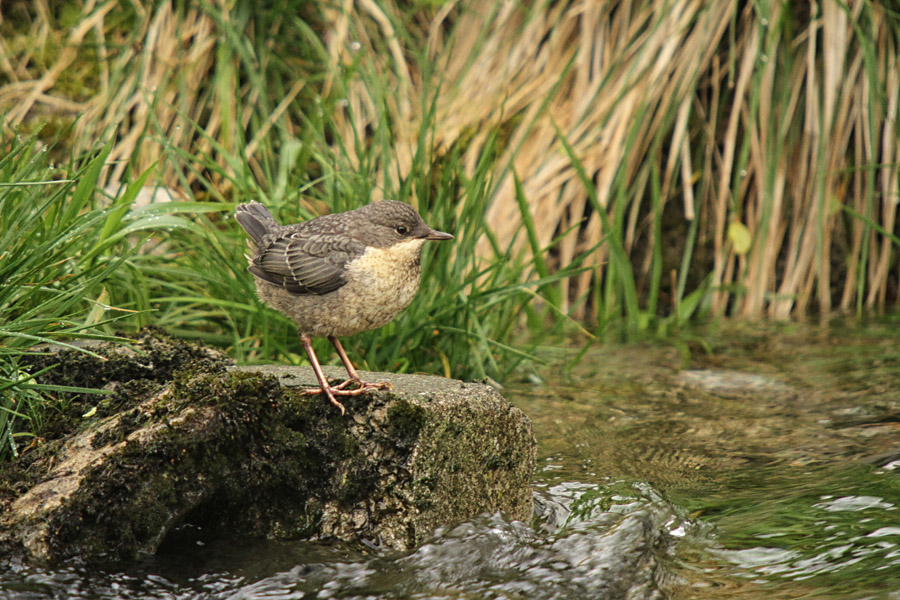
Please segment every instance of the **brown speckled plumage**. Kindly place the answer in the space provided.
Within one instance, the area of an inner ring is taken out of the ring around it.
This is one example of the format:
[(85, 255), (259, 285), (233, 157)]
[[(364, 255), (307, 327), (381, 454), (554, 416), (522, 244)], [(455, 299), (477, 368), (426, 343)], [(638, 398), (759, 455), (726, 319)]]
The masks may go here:
[[(352, 211), (320, 217), (303, 223), (286, 226), (279, 225), (264, 206), (256, 202), (237, 206), (236, 218), (251, 238), (255, 251), (248, 269), (255, 275), (260, 298), (289, 317), (297, 324), (301, 339), (320, 378), (321, 391), (343, 411), (343, 407), (333, 395), (354, 395), (379, 384), (363, 384), (336, 338), (383, 326), (388, 323), (410, 303), (418, 289), (421, 277), (420, 257), (425, 241), (451, 239), (452, 235), (436, 231), (427, 225), (410, 205), (394, 201), (381, 201)], [(361, 385), (360, 389), (344, 389), (348, 382), (333, 388), (325, 381), (309, 341), (309, 337), (329, 337), (347, 368), (351, 380)]]

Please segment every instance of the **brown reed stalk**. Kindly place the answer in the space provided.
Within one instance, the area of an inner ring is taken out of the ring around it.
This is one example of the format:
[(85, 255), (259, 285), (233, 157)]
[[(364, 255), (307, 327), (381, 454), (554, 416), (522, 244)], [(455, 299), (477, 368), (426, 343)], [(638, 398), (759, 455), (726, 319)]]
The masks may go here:
[[(898, 116), (900, 101), (898, 18), (887, 4), (826, 0), (802, 6), (781, 0), (767, 5), (718, 1), (677, 0), (498, 3), (491, 0), (455, 0), (412, 16), (391, 0), (346, 0), (321, 5), (321, 30), (328, 59), (319, 95), (344, 99), (332, 118), (337, 160), (348, 170), (360, 168), (359, 142), (390, 122), (393, 156), (380, 158), (374, 196), (381, 194), (387, 178), (404, 178), (453, 148), (461, 148), (468, 177), (477, 170), (487, 141), (500, 134), (505, 152), (493, 165), (493, 202), (485, 215), (501, 247), (510, 243), (527, 256), (514, 182), (518, 176), (533, 217), (537, 239), (558, 268), (590, 250), (586, 263), (594, 269), (564, 282), (563, 298), (585, 319), (616, 300), (596, 297), (604, 281), (630, 277), (646, 302), (653, 287), (674, 298), (670, 275), (687, 259), (686, 279), (704, 283), (711, 314), (778, 319), (863, 310), (882, 311), (898, 303)], [(221, 194), (243, 150), (236, 132), (248, 133), (247, 166), (261, 179), (260, 141), (277, 125), (287, 132), (299, 127), (290, 104), (307, 85), (300, 72), (285, 95), (269, 99), (265, 88), (240, 82), (239, 57), (222, 51), (220, 37), (230, 18), (228, 2), (176, 11), (171, 3), (131, 4), (143, 15), (135, 32), (123, 32), (110, 24), (116, 1), (83, 3), (83, 19), (67, 32), (60, 29), (46, 0), (37, 1), (30, 30), (0, 39), (0, 109), (3, 127), (11, 131), (45, 115), (80, 116), (73, 138), (86, 141), (118, 132), (106, 183), (119, 182), (129, 165), (139, 171), (163, 158), (159, 175), (168, 186), (197, 184), (202, 162), (188, 167), (170, 151), (209, 157), (223, 168), (212, 176)], [(610, 239), (597, 208), (603, 209), (632, 265), (628, 272), (611, 260)], [(72, 72), (93, 61), (94, 94), (71, 84)], [(692, 247), (665, 245), (696, 218), (701, 221)], [(657, 239), (655, 223), (664, 215), (681, 215), (682, 223), (664, 220), (677, 234)], [(422, 109), (436, 95), (435, 114)], [(588, 176), (594, 189), (585, 189), (579, 171)]]
[[(502, 244), (514, 237), (519, 227), (512, 175), (519, 175), (543, 246), (587, 213), (587, 224), (557, 242), (556, 259), (563, 265), (580, 249), (589, 248), (605, 234), (569, 159), (563, 154), (556, 131), (561, 132), (594, 182), (601, 205), (611, 213), (627, 211), (622, 236), (627, 251), (641, 260), (636, 279), (648, 278), (654, 258), (644, 249), (660, 242), (647, 227), (647, 162), (658, 162), (662, 175), (659, 211), (677, 195), (685, 219), (707, 218), (699, 244), (711, 247), (705, 263), (694, 263), (691, 268), (712, 272), (712, 312), (751, 318), (781, 318), (852, 310), (855, 305), (880, 310), (897, 300), (897, 241), (865, 223), (869, 220), (888, 233), (896, 231), (898, 77), (896, 21), (882, 5), (821, 1), (806, 15), (789, 2), (773, 2), (770, 15), (760, 15), (758, 6), (719, 2), (537, 2), (526, 6), (476, 0), (444, 6), (431, 23), (428, 45), (440, 65), (438, 82), (415, 79), (420, 94), (440, 86), (438, 113), (429, 141), (439, 152), (469, 135), (466, 164), (474, 170), (484, 140), (494, 128), (507, 133), (507, 156), (496, 165), (496, 198), (486, 216)], [(411, 112), (397, 112), (396, 121), (415, 124), (399, 132), (396, 148), (400, 174), (409, 173), (422, 124), (413, 102)], [(342, 30), (369, 31), (350, 9), (340, 14)], [(601, 247), (591, 257), (597, 279), (606, 276), (607, 248)], [(363, 110), (352, 115), (353, 131), (362, 131), (376, 115)], [(587, 275), (570, 281), (569, 299), (579, 297), (590, 284)], [(744, 230), (752, 237), (750, 248), (736, 248), (730, 232)], [(613, 202), (618, 175), (629, 187), (623, 207)], [(335, 43), (331, 47), (335, 62), (347, 50)], [(353, 92), (365, 97), (369, 90), (358, 86)], [(844, 206), (863, 218), (847, 217)], [(392, 63), (391, 71), (407, 71)]]

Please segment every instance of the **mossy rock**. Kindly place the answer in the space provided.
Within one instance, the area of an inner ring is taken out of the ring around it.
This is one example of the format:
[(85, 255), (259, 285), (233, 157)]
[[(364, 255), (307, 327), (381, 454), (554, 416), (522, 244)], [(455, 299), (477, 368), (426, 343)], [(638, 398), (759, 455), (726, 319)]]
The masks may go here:
[[(217, 531), (281, 538), (335, 538), (402, 550), (410, 548), (438, 527), (488, 512), (503, 511), (516, 520), (531, 518), (531, 478), (535, 463), (535, 441), (529, 420), (490, 387), (436, 377), (363, 373), (363, 378), (392, 381), (394, 388), (348, 399), (344, 417), (323, 396), (302, 394), (295, 386), (315, 385), (311, 369), (287, 367), (230, 367), (204, 353), (185, 352), (182, 367), (166, 363), (167, 377), (140, 378), (141, 368), (113, 367), (123, 380), (90, 381), (115, 390), (116, 411), (93, 419), (24, 456), (4, 476), (17, 495), (0, 500), (0, 553), (30, 562), (52, 563), (73, 557), (109, 560), (132, 559), (155, 551), (171, 529), (187, 521)], [(159, 349), (160, 336), (151, 336), (152, 342), (140, 341), (132, 354), (146, 365), (144, 343)], [(109, 356), (105, 362), (123, 360), (121, 351), (110, 346), (93, 350)], [(77, 372), (91, 372), (83, 363)]]

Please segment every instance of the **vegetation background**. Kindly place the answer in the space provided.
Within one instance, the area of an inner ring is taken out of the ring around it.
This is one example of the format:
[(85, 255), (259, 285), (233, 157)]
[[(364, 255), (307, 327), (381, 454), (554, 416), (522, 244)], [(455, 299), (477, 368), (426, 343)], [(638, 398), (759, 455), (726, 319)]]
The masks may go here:
[(388, 197), (414, 202), (434, 227), (456, 233), (456, 242), (427, 249), (428, 276), (414, 305), (390, 326), (353, 338), (350, 351), (368, 368), (441, 372), (461, 378), (504, 377), (544, 341), (560, 335), (583, 348), (591, 337), (671, 334), (689, 324), (719, 317), (784, 320), (896, 311), (899, 301), (898, 144), (900, 12), (889, 2), (704, 2), (689, 0), (526, 2), (463, 1), (403, 3), (381, 0), (335, 2), (218, 0), (214, 2), (6, 1), (0, 9), (0, 446), (11, 453), (38, 430), (45, 401), (85, 391), (37, 384), (26, 360), (38, 342), (107, 339), (148, 324), (225, 348), (239, 361), (302, 361), (292, 323), (259, 303), (243, 255), (245, 238), (230, 216), (236, 203), (259, 199), (286, 223)]

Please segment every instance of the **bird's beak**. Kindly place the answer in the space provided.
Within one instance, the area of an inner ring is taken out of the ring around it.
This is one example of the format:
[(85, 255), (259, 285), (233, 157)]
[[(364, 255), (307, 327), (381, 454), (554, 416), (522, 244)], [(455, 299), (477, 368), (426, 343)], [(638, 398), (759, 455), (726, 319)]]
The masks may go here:
[(445, 240), (449, 240), (455, 237), (451, 234), (434, 230), (430, 230), (432, 231), (424, 238), (427, 240), (434, 240), (438, 241)]

